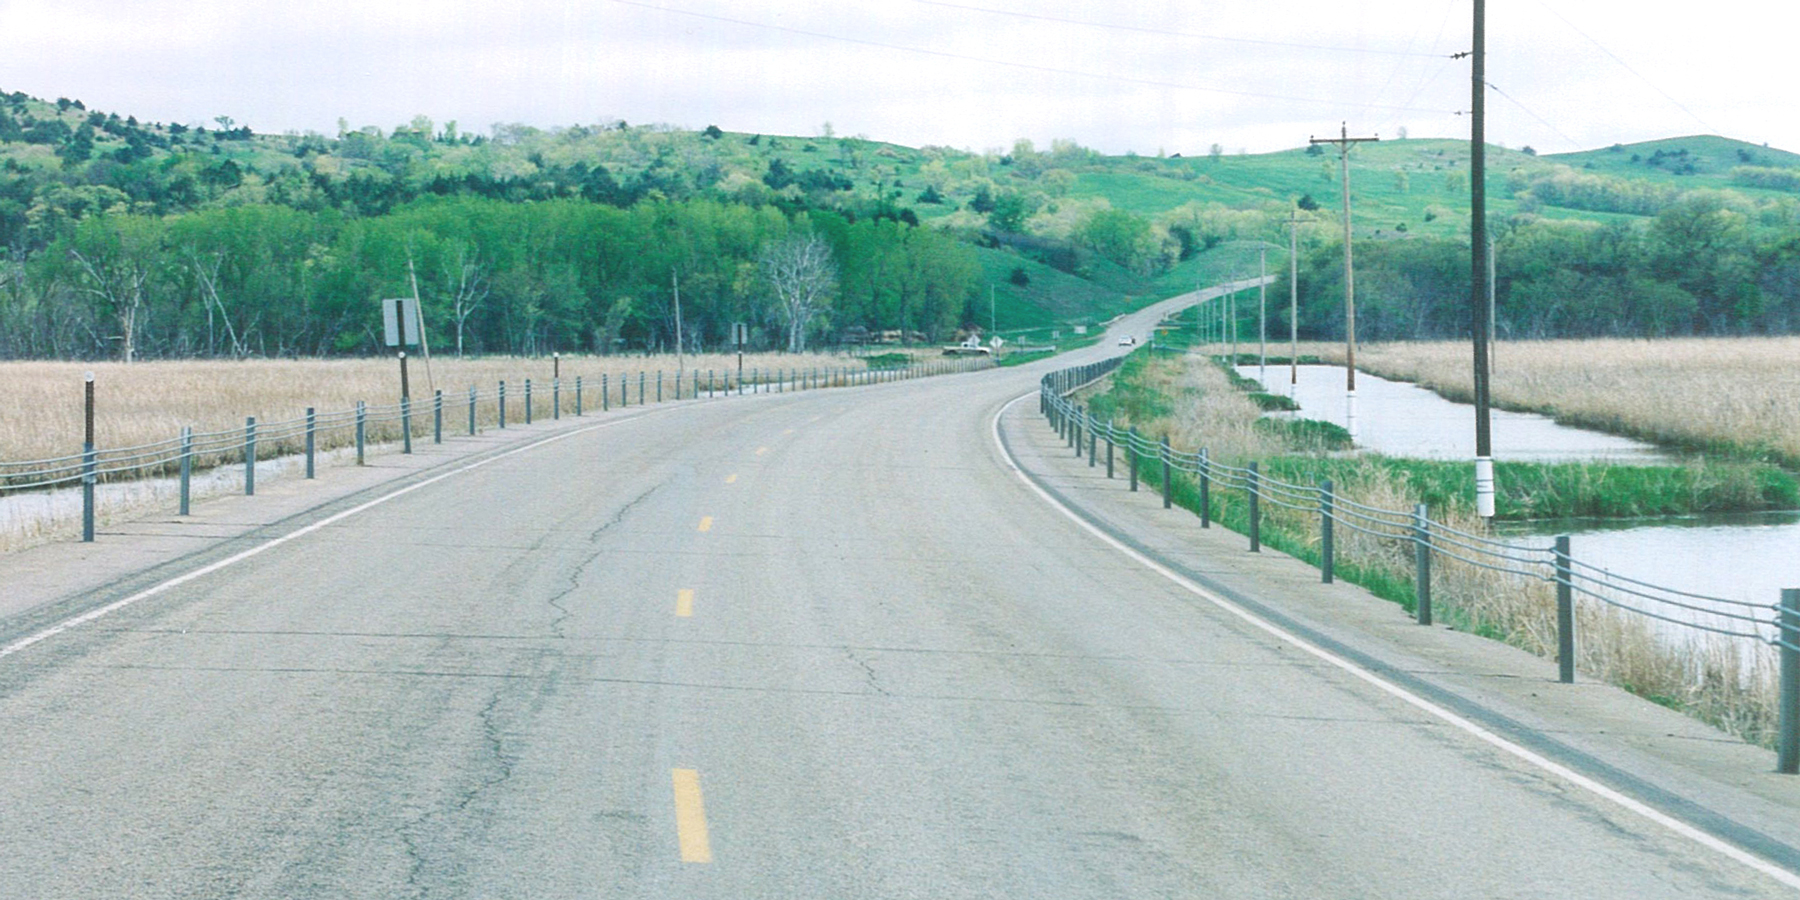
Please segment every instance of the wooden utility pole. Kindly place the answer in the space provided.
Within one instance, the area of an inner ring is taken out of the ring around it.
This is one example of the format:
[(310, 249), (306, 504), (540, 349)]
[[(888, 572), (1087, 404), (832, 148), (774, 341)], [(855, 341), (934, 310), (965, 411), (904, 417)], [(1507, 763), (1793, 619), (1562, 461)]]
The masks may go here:
[(1489, 362), (1490, 320), (1485, 297), (1488, 246), (1485, 201), (1485, 0), (1473, 0), (1472, 58), (1471, 201), (1471, 320), (1473, 339), (1473, 377), (1476, 439), (1475, 482), (1478, 515), (1491, 519), (1494, 514), (1494, 481), (1491, 439), (1489, 387)]
[(1267, 319), (1266, 300), (1266, 246), (1259, 246), (1259, 380), (1267, 389), (1266, 375), (1267, 339), (1266, 328)]
[(1238, 364), (1239, 349), (1238, 344), (1238, 314), (1236, 306), (1237, 294), (1240, 288), (1238, 276), (1234, 270), (1232, 277), (1227, 302), (1230, 338), (1231, 369), (1235, 372)]
[(684, 372), (683, 324), (679, 290), (678, 272), (672, 270), (671, 274), (675, 321), (675, 339), (677, 347), (678, 377)]
[(1340, 152), (1340, 173), (1344, 243), (1344, 275), (1346, 334), (1346, 428), (1353, 440), (1357, 437), (1355, 382), (1355, 318), (1352, 252), (1352, 234), (1349, 172), (1347, 163), (1349, 150), (1355, 143), (1379, 141), (1378, 136), (1350, 138), (1345, 123), (1341, 127), (1340, 139), (1308, 138), (1311, 144), (1336, 144)]
[(1297, 391), (1297, 232), (1298, 221), (1296, 210), (1290, 209), (1289, 229), (1290, 233), (1290, 384), (1289, 399), (1296, 399)]
[[(408, 260), (409, 278), (415, 303), (415, 310), (417, 317), (417, 327), (422, 348), (428, 381), (428, 390), (435, 390), (435, 382), (432, 373), (428, 338), (424, 320), (423, 309), (412, 256), (409, 249)], [(400, 331), (404, 336), (404, 327)]]

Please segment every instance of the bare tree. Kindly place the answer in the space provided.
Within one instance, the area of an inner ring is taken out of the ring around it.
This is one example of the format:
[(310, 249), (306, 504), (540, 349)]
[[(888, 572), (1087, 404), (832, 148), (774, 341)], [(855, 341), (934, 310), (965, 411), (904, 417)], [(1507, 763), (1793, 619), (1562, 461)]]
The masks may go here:
[(191, 246), (187, 250), (188, 261), (200, 289), (207, 313), (208, 335), (208, 353), (216, 353), (216, 343), (214, 319), (216, 309), (218, 317), (223, 322), (230, 345), (230, 355), (235, 358), (248, 357), (248, 348), (240, 338), (218, 290), (219, 277), (224, 255), (218, 252), (204, 253)]
[(67, 251), (77, 270), (80, 290), (101, 301), (119, 326), (120, 358), (127, 363), (135, 361), (137, 320), (146, 300), (147, 287), (152, 277), (157, 238), (153, 223), (126, 218), (115, 222), (97, 223), (88, 234), (77, 233), (77, 246)]
[(804, 351), (807, 330), (814, 318), (828, 310), (832, 294), (836, 287), (837, 269), (832, 259), (830, 245), (816, 234), (793, 235), (766, 247), (759, 258), (759, 272), (772, 288), (779, 302), (778, 311), (787, 331), (789, 352)]
[(479, 260), (479, 252), (459, 244), (453, 257), (446, 256), (443, 265), (446, 285), (451, 296), (456, 329), (456, 349), (459, 359), (464, 356), (465, 322), (489, 295), (490, 290), (485, 267)]

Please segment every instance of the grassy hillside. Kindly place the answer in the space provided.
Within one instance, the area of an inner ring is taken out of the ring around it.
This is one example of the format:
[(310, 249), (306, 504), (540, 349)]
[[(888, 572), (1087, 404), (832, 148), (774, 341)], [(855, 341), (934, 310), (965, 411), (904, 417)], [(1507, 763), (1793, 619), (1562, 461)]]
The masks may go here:
[[(423, 196), (467, 193), (519, 203), (574, 197), (616, 206), (699, 198), (785, 211), (833, 210), (855, 220), (890, 219), (937, 228), (975, 245), (1002, 329), (1096, 320), (1204, 280), (1254, 272), (1256, 248), (1268, 246), (1270, 270), (1285, 269), (1288, 216), (1298, 208), (1302, 242), (1314, 248), (1337, 240), (1340, 188), (1337, 149), (1326, 144), (1257, 155), (1108, 157), (1063, 140), (1043, 149), (1021, 140), (1006, 152), (907, 147), (832, 134), (801, 136), (684, 130), (616, 121), (551, 129), (506, 124), (477, 135), (422, 117), (391, 127), (343, 127), (338, 134), (259, 135), (224, 118), (205, 126), (140, 122), (69, 100), (49, 101), (0, 92), (0, 244), (36, 253), (87, 216), (111, 210), (163, 216), (228, 206), (283, 205), (309, 211), (334, 208), (351, 217), (379, 217)], [(1496, 147), (1488, 152), (1489, 209), (1496, 220), (1644, 221), (1696, 190), (1712, 191), (1763, 222), (1800, 219), (1800, 154), (1709, 136), (1692, 136), (1550, 156)], [(1468, 231), (1468, 147), (1464, 141), (1383, 140), (1356, 146), (1350, 157), (1353, 217), (1359, 240), (1457, 239)], [(971, 319), (985, 319), (986, 297), (970, 297)]]

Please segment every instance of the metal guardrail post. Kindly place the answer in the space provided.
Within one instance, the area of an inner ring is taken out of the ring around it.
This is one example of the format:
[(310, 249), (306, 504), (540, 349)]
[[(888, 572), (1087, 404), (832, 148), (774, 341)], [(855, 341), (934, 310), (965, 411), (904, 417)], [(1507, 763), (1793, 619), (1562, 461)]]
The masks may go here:
[(1432, 551), (1428, 517), (1426, 504), (1416, 504), (1414, 512), (1414, 529), (1416, 581), (1415, 586), (1417, 625), (1432, 625), (1431, 563)]
[(1096, 456), (1097, 448), (1097, 431), (1091, 410), (1084, 413), (1085, 422), (1088, 439), (1088, 450), (1087, 454), (1089, 467), (1093, 469), (1097, 464)]
[(256, 436), (256, 424), (255, 417), (246, 417), (244, 454), (245, 464), (245, 478), (244, 487), (246, 496), (253, 496), (255, 492)]
[(1334, 509), (1333, 481), (1326, 479), (1320, 485), (1321, 539), (1321, 561), (1320, 566), (1322, 583), (1331, 584), (1334, 580), (1334, 536), (1333, 531)]
[(1114, 466), (1115, 432), (1112, 421), (1109, 420), (1107, 431), (1107, 452), (1106, 457), (1107, 477), (1110, 481), (1114, 476)]
[(84, 442), (83, 449), (82, 491), (83, 497), (82, 542), (93, 542), (95, 538), (95, 494), (97, 478), (97, 452), (92, 442)]
[(1260, 552), (1260, 483), (1258, 465), (1254, 460), (1247, 464), (1248, 471), (1247, 482), (1249, 525), (1249, 552)]
[(403, 435), (403, 454), (411, 455), (413, 449), (412, 444), (412, 424), (410, 396), (402, 396), (401, 401), (401, 420)]
[(1171, 449), (1168, 435), (1166, 434), (1161, 437), (1160, 447), (1162, 488), (1162, 503), (1164, 509), (1172, 509), (1172, 466)]
[(1199, 510), (1202, 529), (1209, 529), (1211, 524), (1210, 495), (1211, 476), (1209, 452), (1207, 448), (1201, 448), (1197, 455), (1197, 461), (1199, 492)]
[(1570, 536), (1560, 535), (1555, 538), (1554, 561), (1556, 586), (1559, 678), (1560, 683), (1573, 683), (1575, 674), (1575, 630), (1570, 549)]
[(532, 424), (533, 418), (532, 387), (532, 380), (527, 377), (524, 381), (524, 424), (528, 426)]
[(468, 435), (472, 437), (477, 434), (477, 414), (478, 392), (477, 388), (471, 384), (468, 395)]
[(366, 424), (366, 401), (358, 400), (356, 405), (355, 430), (356, 465), (361, 466), (365, 464)]
[(560, 412), (561, 408), (560, 397), (560, 377), (554, 377), (552, 385), (553, 399), (553, 421), (560, 420)]
[[(306, 410), (305, 456), (305, 479), (310, 480), (315, 479), (316, 441), (316, 413), (315, 408), (309, 406)], [(184, 457), (191, 455), (191, 429), (184, 429)]]
[(603, 373), (602, 378), (601, 390), (602, 396), (602, 412), (610, 411), (610, 398), (609, 375)]
[(443, 392), (440, 388), (434, 392), (433, 425), (434, 444), (441, 444), (443, 432)]
[(1777, 635), (1780, 663), (1779, 670), (1780, 690), (1779, 694), (1778, 743), (1777, 772), (1783, 774), (1800, 774), (1800, 589), (1782, 589)]
[(95, 534), (95, 487), (97, 479), (96, 422), (96, 387), (94, 374), (90, 371), (84, 374), (84, 420), (83, 463), (81, 480), (83, 501), (82, 525), (82, 542), (93, 542)]
[(583, 377), (577, 374), (575, 384), (575, 416), (582, 417), (584, 413), (583, 402)]
[(1138, 492), (1138, 456), (1136, 448), (1136, 440), (1137, 434), (1135, 424), (1128, 430), (1127, 455), (1130, 488), (1130, 492)]
[(646, 373), (640, 370), (639, 385), (639, 405), (641, 406), (645, 404)]
[(498, 382), (497, 400), (498, 406), (498, 429), (505, 429), (506, 425), (506, 385), (504, 379)]
[(180, 443), (181, 447), (179, 469), (179, 491), (178, 514), (184, 516), (189, 515), (191, 510), (191, 482), (193, 451), (192, 426), (184, 426), (181, 430)]
[(1082, 419), (1082, 409), (1076, 405), (1072, 410), (1070, 418), (1070, 431), (1075, 458), (1081, 458), (1083, 450)]

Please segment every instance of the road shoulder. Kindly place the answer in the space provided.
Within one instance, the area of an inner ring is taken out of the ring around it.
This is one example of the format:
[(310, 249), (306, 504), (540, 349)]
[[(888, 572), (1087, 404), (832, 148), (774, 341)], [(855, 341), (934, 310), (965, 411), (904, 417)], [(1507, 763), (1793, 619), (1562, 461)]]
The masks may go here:
[(1097, 466), (1065, 445), (1028, 400), (1006, 406), (998, 423), (999, 435), (1017, 464), (1037, 485), (1090, 524), (1155, 561), (1256, 613), (1567, 767), (1789, 869), (1800, 869), (1800, 778), (1773, 773), (1773, 752), (1749, 745), (1690, 718), (1610, 686), (1583, 679), (1572, 685), (1557, 684), (1555, 664), (1506, 645), (1441, 626), (1418, 626), (1399, 606), (1346, 583), (1324, 584), (1313, 567), (1268, 548), (1251, 554), (1246, 537), (1218, 526), (1202, 529), (1198, 517), (1183, 509), (1163, 510), (1158, 492), (1129, 492), (1122, 459), (1116, 460), (1119, 478), (1107, 479), (1103, 446)]

